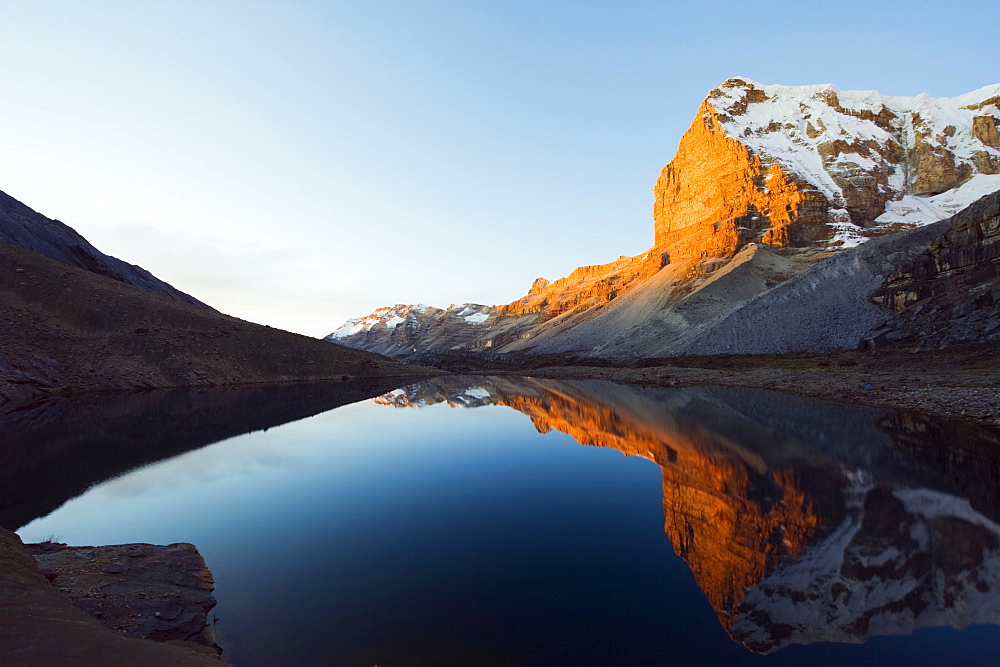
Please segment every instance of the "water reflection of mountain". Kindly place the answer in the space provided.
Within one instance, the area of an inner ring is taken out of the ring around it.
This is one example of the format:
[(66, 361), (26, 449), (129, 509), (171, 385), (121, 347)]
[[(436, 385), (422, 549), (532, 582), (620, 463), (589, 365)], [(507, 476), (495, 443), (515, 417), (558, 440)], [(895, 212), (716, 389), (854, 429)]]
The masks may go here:
[(833, 404), (767, 392), (722, 388), (659, 389), (617, 385), (608, 382), (451, 376), (399, 389), (374, 400), (403, 408), (446, 402), (454, 406), (507, 405), (527, 415), (539, 431), (560, 430), (583, 444), (607, 447), (654, 461), (662, 468), (665, 530), (732, 637), (754, 651), (766, 654), (790, 644), (823, 641), (860, 642), (875, 634), (907, 634), (920, 627), (1000, 622), (1000, 499), (997, 480), (1000, 469), (1000, 434), (996, 429), (850, 405)]
[(398, 384), (398, 378), (337, 383), (296, 383), (208, 389), (182, 389), (48, 399), (0, 413), (0, 525), (13, 531), (36, 518), (45, 515), (95, 484), (145, 464), (168, 458), (234, 436), (283, 424), (377, 395)]

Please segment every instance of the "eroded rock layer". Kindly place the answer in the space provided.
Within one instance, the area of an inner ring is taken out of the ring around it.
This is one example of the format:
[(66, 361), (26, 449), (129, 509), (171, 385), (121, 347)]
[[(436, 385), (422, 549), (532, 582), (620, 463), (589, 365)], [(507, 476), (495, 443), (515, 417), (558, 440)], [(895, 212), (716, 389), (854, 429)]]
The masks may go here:
[(909, 339), (937, 345), (995, 338), (1000, 332), (1000, 196), (984, 198), (953, 218), (947, 230), (917, 257), (899, 267), (872, 296), (875, 302), (892, 308), (896, 313), (872, 337), (877, 342)]

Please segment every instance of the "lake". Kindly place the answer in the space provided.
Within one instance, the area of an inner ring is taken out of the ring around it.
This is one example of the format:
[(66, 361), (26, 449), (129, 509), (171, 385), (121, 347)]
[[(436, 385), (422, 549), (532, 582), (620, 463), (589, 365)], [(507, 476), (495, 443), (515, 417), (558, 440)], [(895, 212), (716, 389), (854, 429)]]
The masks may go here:
[(536, 378), (448, 376), (401, 387), (379, 382), (156, 392), (47, 401), (14, 413), (0, 424), (0, 521), (28, 542), (54, 538), (72, 545), (193, 542), (215, 575), (219, 640), (226, 660), (236, 665), (611, 664), (1000, 664), (1000, 432), (992, 427), (754, 390), (704, 387), (658, 388)]

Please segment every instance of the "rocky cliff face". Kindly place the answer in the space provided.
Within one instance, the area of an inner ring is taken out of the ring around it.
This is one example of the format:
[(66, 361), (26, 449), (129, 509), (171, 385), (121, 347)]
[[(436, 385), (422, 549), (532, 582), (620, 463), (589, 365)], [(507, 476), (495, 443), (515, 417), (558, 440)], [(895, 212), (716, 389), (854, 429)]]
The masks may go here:
[[(983, 472), (997, 469), (998, 432), (899, 413), (889, 415), (859, 406), (833, 411), (809, 400), (773, 394), (709, 388), (659, 389), (620, 386), (598, 381), (566, 382), (540, 379), (449, 376), (395, 390), (376, 401), (397, 407), (416, 407), (445, 402), (454, 407), (505, 405), (526, 414), (541, 433), (558, 429), (586, 445), (606, 447), (651, 460), (662, 468), (664, 530), (732, 637), (757, 653), (770, 653), (788, 645), (821, 641), (861, 642), (876, 634), (908, 634), (921, 627), (1000, 622), (1000, 527), (997, 523), (996, 478)], [(964, 442), (958, 455), (940, 443)]]
[(946, 231), (918, 256), (898, 268), (873, 295), (874, 302), (893, 308), (894, 314), (872, 337), (876, 342), (908, 339), (937, 345), (984, 339), (989, 340), (1000, 338), (1000, 197), (993, 196), (984, 198), (953, 218)]
[[(735, 77), (710, 92), (654, 188), (654, 245), (647, 252), (600, 265), (583, 267), (556, 281), (537, 279), (526, 296), (507, 305), (475, 308), (487, 318), (474, 323), (430, 309), (396, 306), (415, 314), (402, 334), (379, 312), (350, 322), (328, 338), (347, 345), (398, 356), (430, 351), (491, 349), (502, 352), (594, 352), (612, 357), (677, 354), (693, 331), (737, 305), (725, 300), (715, 308), (700, 287), (730, 273), (729, 263), (744, 264), (746, 247), (763, 249), (769, 275), (754, 290), (740, 289), (743, 304), (807, 269), (818, 260), (873, 238), (946, 219), (982, 196), (1000, 189), (1000, 84), (955, 98), (891, 97), (872, 91), (840, 91), (830, 85), (792, 87), (763, 85)], [(623, 346), (614, 340), (626, 336), (633, 342)]]
[[(885, 96), (873, 91), (841, 91), (829, 85), (793, 87), (763, 85), (737, 77), (710, 92), (689, 134), (710, 137), (695, 141), (666, 168), (657, 188), (659, 240), (673, 228), (671, 212), (688, 206), (681, 224), (701, 226), (742, 215), (744, 233), (756, 233), (760, 241), (798, 245), (810, 243), (849, 244), (904, 227), (932, 222), (921, 208), (929, 204), (939, 206), (945, 218), (987, 191), (1000, 189), (996, 177), (999, 157), (989, 130), (1000, 116), (995, 100), (1000, 86), (990, 86), (954, 99)], [(689, 209), (690, 203), (714, 185), (729, 180), (725, 187), (711, 197), (713, 204), (727, 203), (720, 213)], [(695, 186), (684, 193), (671, 186), (679, 173), (682, 184), (696, 174)]]

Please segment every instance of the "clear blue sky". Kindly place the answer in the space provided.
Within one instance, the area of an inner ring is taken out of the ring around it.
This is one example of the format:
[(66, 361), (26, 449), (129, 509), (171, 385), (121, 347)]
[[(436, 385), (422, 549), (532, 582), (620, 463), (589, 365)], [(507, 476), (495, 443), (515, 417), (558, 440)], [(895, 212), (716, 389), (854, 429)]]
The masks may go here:
[(652, 186), (708, 90), (734, 74), (786, 85), (832, 83), (843, 89), (875, 89), (887, 94), (954, 96), (1000, 80), (992, 38), (1000, 13), (996, 0), (961, 2), (718, 2), (404, 1), (302, 2), (0, 1), (0, 189), (81, 232), (104, 251), (139, 265), (232, 315), (313, 335), (326, 335), (347, 318), (393, 303), (507, 303), (524, 294), (536, 276), (554, 279), (577, 267), (643, 251), (652, 243)]

